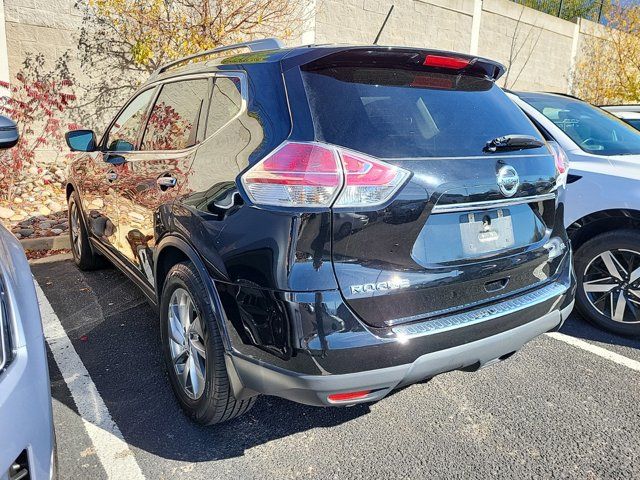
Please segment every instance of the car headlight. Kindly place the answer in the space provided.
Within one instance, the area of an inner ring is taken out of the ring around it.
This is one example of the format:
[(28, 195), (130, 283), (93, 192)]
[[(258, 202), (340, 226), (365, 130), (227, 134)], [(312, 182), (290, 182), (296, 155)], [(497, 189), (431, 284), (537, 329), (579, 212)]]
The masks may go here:
[(6, 290), (0, 277), (0, 372), (1, 374), (11, 361), (13, 357), (13, 353), (11, 341), (10, 326), (10, 320), (8, 300)]

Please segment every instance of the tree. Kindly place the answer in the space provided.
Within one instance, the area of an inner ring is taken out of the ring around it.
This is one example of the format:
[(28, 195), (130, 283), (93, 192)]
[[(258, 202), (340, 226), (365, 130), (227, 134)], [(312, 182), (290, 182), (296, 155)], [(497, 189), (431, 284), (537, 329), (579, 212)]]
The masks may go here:
[[(514, 88), (518, 80), (528, 64), (534, 52), (535, 52), (542, 33), (542, 28), (537, 27), (537, 36), (535, 33), (536, 29), (536, 25), (531, 25), (521, 40), (522, 33), (521, 28), (523, 25), (522, 18), (525, 8), (523, 5), (517, 20), (511, 39), (509, 57), (506, 63), (506, 72), (503, 82), (504, 87), (508, 89)], [(519, 64), (519, 68), (516, 72), (516, 64)]]
[(254, 38), (275, 36), (286, 39), (295, 35), (305, 21), (306, 8), (304, 0), (90, 0), (84, 8), (84, 18), (79, 43), (83, 70), (88, 73), (91, 86), (83, 96), (87, 99), (77, 107), (106, 113), (122, 103), (122, 99), (130, 94), (149, 73), (168, 61), (197, 52)]
[(596, 22), (600, 21), (600, 16), (607, 10), (608, 0), (557, 0), (553, 1), (545, 0), (516, 0), (516, 2), (528, 7), (574, 22), (578, 18), (585, 18)]
[(574, 94), (594, 104), (621, 103), (637, 103), (640, 99), (640, 6), (618, 3), (613, 5), (607, 15), (607, 28), (603, 28), (585, 41), (581, 54), (581, 60), (577, 64), (574, 79)]
[(64, 133), (70, 129), (79, 128), (75, 125), (62, 122), (65, 113), (75, 100), (72, 77), (66, 67), (68, 58), (64, 56), (58, 59), (53, 70), (45, 70), (45, 55), (39, 54), (34, 57), (27, 57), (23, 63), (23, 69), (17, 73), (15, 83), (0, 82), (0, 86), (8, 90), (9, 94), (0, 98), (0, 113), (9, 117), (17, 123), (21, 139), (15, 147), (0, 154), (0, 199), (12, 201), (16, 183), (25, 177), (25, 171), (28, 167), (35, 166), (36, 150), (45, 148), (60, 152), (64, 144)]

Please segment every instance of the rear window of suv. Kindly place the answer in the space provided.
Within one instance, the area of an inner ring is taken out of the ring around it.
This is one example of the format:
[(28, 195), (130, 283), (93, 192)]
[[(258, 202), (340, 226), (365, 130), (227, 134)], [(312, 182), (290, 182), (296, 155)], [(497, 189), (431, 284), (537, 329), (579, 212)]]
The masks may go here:
[(341, 66), (301, 71), (312, 114), (317, 137), (321, 140), (383, 158), (452, 157), (483, 155), (483, 148), (487, 142), (497, 137), (509, 134), (531, 135), (542, 140), (541, 135), (515, 104), (491, 81), (479, 77), (387, 68), (345, 67)]

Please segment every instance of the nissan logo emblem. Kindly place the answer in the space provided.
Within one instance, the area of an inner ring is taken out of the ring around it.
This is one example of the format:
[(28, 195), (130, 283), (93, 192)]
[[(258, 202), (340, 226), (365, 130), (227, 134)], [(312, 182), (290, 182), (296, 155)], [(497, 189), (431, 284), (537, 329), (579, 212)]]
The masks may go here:
[(517, 192), (520, 182), (519, 176), (516, 170), (512, 166), (508, 165), (504, 165), (498, 170), (497, 175), (497, 184), (502, 194), (506, 197), (511, 197)]

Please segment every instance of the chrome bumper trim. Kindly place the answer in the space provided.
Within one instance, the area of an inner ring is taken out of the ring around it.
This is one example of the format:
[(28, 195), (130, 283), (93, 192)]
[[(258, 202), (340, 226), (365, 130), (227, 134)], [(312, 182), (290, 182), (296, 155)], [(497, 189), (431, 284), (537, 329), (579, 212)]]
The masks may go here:
[(538, 202), (555, 199), (556, 195), (555, 193), (542, 194), (542, 195), (513, 198), (508, 198), (497, 200), (473, 202), (454, 204), (448, 204), (440, 205), (436, 204), (433, 208), (432, 213), (438, 214), (441, 213), (450, 213), (475, 210), (484, 210)]
[(517, 312), (552, 299), (563, 294), (568, 290), (568, 286), (558, 282), (554, 282), (546, 286), (523, 295), (496, 304), (446, 317), (426, 321), (418, 323), (393, 327), (392, 330), (400, 339), (404, 339), (419, 336), (439, 333), (479, 323)]

